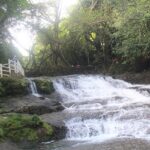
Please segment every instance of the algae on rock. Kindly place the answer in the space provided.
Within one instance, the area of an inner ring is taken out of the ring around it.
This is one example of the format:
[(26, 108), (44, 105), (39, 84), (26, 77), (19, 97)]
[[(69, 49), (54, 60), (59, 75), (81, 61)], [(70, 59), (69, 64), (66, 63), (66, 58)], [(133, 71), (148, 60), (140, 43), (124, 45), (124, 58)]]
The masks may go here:
[(53, 83), (51, 81), (43, 79), (34, 79), (34, 81), (37, 87), (38, 92), (41, 94), (52, 94), (50, 93), (54, 92), (54, 90)]
[(31, 141), (39, 141), (43, 139), (49, 139), (52, 137), (53, 131), (53, 127), (48, 124), (42, 121), (41, 120), (38, 116), (34, 115), (16, 114), (9, 114), (1, 116), (0, 117), (0, 138), (1, 140), (5, 139), (9, 139), (13, 141), (20, 141), (24, 140)]
[(0, 78), (0, 97), (11, 96), (21, 95), (25, 95), (28, 94), (28, 90), (29, 84), (27, 80), (22, 78), (22, 79), (8, 77), (6, 78)]

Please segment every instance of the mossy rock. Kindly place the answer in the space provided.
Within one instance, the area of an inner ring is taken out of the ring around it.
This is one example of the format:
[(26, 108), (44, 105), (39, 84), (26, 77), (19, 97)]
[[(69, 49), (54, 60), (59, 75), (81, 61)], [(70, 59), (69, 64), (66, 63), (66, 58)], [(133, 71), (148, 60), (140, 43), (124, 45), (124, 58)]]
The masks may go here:
[(28, 88), (29, 84), (27, 80), (25, 79), (10, 78), (6, 77), (8, 78), (0, 78), (0, 97), (9, 96), (24, 95), (28, 94)]
[(50, 94), (55, 91), (54, 90), (53, 84), (50, 80), (46, 80), (34, 79), (34, 81), (37, 87), (38, 93), (43, 94)]
[(46, 123), (42, 122), (40, 118), (38, 116), (34, 115), (30, 116), (31, 115), (15, 114), (9, 114), (11, 115), (0, 116), (0, 140), (9, 139), (13, 141), (39, 141), (43, 139), (49, 139), (51, 138), (53, 133), (53, 129), (52, 126), (51, 126)]

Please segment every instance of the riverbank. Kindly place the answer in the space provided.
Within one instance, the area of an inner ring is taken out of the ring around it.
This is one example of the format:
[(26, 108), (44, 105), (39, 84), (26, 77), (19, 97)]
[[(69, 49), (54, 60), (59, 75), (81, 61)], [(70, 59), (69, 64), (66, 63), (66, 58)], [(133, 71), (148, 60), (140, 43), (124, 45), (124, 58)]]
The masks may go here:
[(126, 72), (128, 73), (113, 75), (115, 74), (108, 74), (115, 78), (117, 79), (121, 79), (131, 83), (144, 84), (150, 84), (150, 71), (145, 71), (140, 73), (136, 73)]
[[(124, 138), (120, 139), (116, 139), (105, 141), (106, 142), (95, 143), (77, 144), (77, 142), (70, 142), (68, 140), (68, 147), (71, 147), (69, 148), (65, 147), (65, 148), (60, 147), (57, 145), (65, 145), (65, 141), (59, 144), (57, 142), (56, 146), (53, 142), (52, 145), (54, 146), (52, 146), (45, 144), (40, 144), (38, 145), (34, 144), (30, 144), (25, 146), (25, 143), (20, 144), (16, 144), (9, 141), (0, 144), (1, 150), (26, 150), (24, 149), (33, 150), (37, 150), (41, 149), (45, 150), (49, 150), (53, 147), (58, 147), (60, 148), (56, 150), (149, 150), (150, 144), (147, 140), (138, 139), (130, 138)], [(74, 145), (73, 147), (71, 146)]]
[[(118, 150), (126, 150), (132, 148), (137, 142), (137, 144), (142, 142), (133, 137), (140, 137), (142, 132), (142, 137), (148, 136), (149, 130), (143, 119), (148, 121), (149, 113), (149, 88), (146, 86), (136, 86), (120, 80), (114, 80), (113, 78), (119, 79), (118, 78), (135, 83), (142, 83), (146, 84), (150, 83), (149, 76), (149, 72), (145, 72), (141, 74), (130, 74), (128, 73), (120, 75), (112, 75), (114, 78), (98, 75), (80, 75), (62, 76), (51, 79), (54, 81), (49, 84), (50, 77), (43, 77), (32, 79), (32, 81), (41, 80), (45, 81), (38, 81), (37, 88), (40, 88), (39, 92), (46, 92), (46, 94), (38, 95), (38, 97), (30, 94), (21, 96), (6, 97), (0, 98), (0, 116), (8, 117), (5, 115), (17, 114), (17, 118), (18, 118), (18, 114), (23, 116), (23, 123), (24, 121), (24, 116), (28, 115), (32, 117), (28, 121), (32, 123), (33, 118), (37, 118), (35, 124), (28, 124), (27, 128), (30, 127), (34, 131), (34, 127), (38, 128), (38, 133), (43, 134), (43, 130), (41, 130), (41, 124), (47, 124), (53, 128), (53, 134), (47, 138), (39, 138), (40, 143), (36, 144), (41, 147), (41, 142), (48, 141), (46, 145), (42, 144), (42, 149), (47, 150), (53, 145), (59, 148), (59, 144), (58, 140), (66, 138), (67, 148), (65, 149), (63, 143), (61, 148), (67, 150), (70, 150), (68, 144), (73, 140), (81, 142), (81, 141), (94, 139), (95, 137), (101, 139), (101, 134), (104, 139), (107, 135), (109, 140), (112, 134), (114, 138), (119, 137), (131, 137), (131, 140), (136, 140), (130, 143), (130, 139), (123, 142), (119, 140), (117, 141), (112, 140), (112, 142), (117, 144), (111, 144), (110, 139), (107, 144), (103, 143), (86, 145), (81, 145), (77, 148), (83, 150), (90, 150), (94, 148), (97, 150), (100, 145), (105, 150), (118, 146)], [(5, 146), (10, 144), (18, 148), (18, 144), (14, 144), (7, 141), (12, 139), (6, 139), (4, 143)], [(132, 146), (124, 148), (119, 146), (122, 143), (127, 143)], [(16, 124), (22, 122), (22, 118), (19, 118)], [(38, 146), (33, 148), (30, 150), (38, 150)], [(55, 140), (57, 141), (51, 144), (51, 140)], [(47, 91), (52, 90), (49, 94), (47, 96)], [(7, 122), (12, 122), (9, 117)], [(24, 124), (18, 128), (24, 128)], [(130, 130), (126, 130), (126, 125)], [(134, 132), (133, 129), (133, 121), (134, 123)], [(17, 126), (14, 130), (18, 130)], [(53, 89), (51, 86), (54, 84)], [(38, 123), (38, 122), (40, 122), (40, 127)], [(145, 81), (143, 82), (143, 77)]]
[(81, 144), (79, 147), (78, 145), (71, 148), (59, 149), (62, 150), (148, 150), (150, 147), (150, 142), (147, 141), (143, 139), (144, 140), (140, 139), (125, 138), (123, 139), (116, 139), (108, 140), (104, 142), (96, 143), (95, 144), (93, 143)]
[[(31, 79), (22, 78), (16, 79), (18, 78), (0, 78), (0, 140), (2, 141), (6, 141), (8, 140), (16, 142), (27, 141), (32, 141), (34, 142), (50, 140), (55, 139), (59, 139), (64, 138), (66, 130), (64, 127), (60, 128), (52, 124), (46, 122), (39, 116), (41, 115), (54, 112), (62, 111), (64, 108), (61, 104), (59, 100), (53, 97), (55, 97), (55, 91), (52, 83), (50, 80), (42, 79), (34, 79), (32, 82)], [(39, 93), (33, 93), (34, 88), (38, 88), (35, 90)], [(35, 87), (34, 86), (33, 88), (34, 84), (36, 84)]]
[[(63, 68), (57, 68), (59, 69), (52, 72), (43, 72), (39, 73), (35, 72), (27, 72), (27, 76), (31, 76), (35, 77), (42, 76), (54, 76), (52, 77), (58, 76), (62, 76), (78, 74), (84, 74), (86, 75), (91, 74), (95, 75), (93, 74), (107, 75), (111, 76), (117, 79), (117, 78), (120, 79), (124, 80), (128, 82), (134, 83), (145, 84), (149, 84), (150, 82), (150, 77), (149, 79), (150, 73), (150, 71), (148, 70), (140, 72), (135, 72), (121, 71), (117, 71), (118, 67), (114, 67), (116, 68), (112, 70), (110, 69), (111, 70), (106, 69), (108, 70), (101, 69), (91, 66), (85, 67), (81, 66), (78, 68), (73, 67)], [(116, 71), (114, 71), (115, 69)]]
[[(47, 150), (54, 149), (58, 147), (60, 147), (56, 150), (149, 150), (150, 144), (150, 142), (146, 140), (142, 139), (123, 138), (121, 139), (116, 139), (108, 140), (103, 142), (89, 143), (84, 143), (80, 144), (77, 142), (65, 141), (54, 144), (55, 143), (51, 143), (52, 146), (49, 145), (51, 144), (38, 143), (40, 144), (35, 143), (29, 144), (27, 147), (26, 143), (18, 144), (13, 143), (9, 141), (5, 142), (0, 144), (1, 150), (26, 150), (24, 149), (33, 150), (42, 150), (40, 149)], [(66, 148), (62, 148), (63, 146)], [(62, 146), (62, 147), (59, 146), (63, 145)], [(70, 144), (66, 144), (67, 143), (68, 143)], [(66, 147), (65, 146), (66, 145)]]

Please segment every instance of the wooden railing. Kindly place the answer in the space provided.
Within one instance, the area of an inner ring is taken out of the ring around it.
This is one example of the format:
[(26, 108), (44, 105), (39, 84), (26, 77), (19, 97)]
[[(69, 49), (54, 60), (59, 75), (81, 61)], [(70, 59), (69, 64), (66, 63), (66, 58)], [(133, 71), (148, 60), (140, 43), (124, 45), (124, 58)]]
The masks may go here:
[(7, 64), (0, 64), (0, 77), (4, 77), (17, 76), (25, 76), (24, 70), (22, 66), (18, 60), (13, 60), (9, 59)]

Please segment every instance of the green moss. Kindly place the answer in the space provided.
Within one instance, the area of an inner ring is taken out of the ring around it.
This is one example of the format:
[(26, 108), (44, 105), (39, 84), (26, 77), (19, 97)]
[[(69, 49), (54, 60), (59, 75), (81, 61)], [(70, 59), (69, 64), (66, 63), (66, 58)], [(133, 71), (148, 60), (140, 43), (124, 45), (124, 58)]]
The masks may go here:
[(8, 78), (7, 78), (0, 78), (0, 97), (9, 96), (24, 95), (26, 95), (28, 92), (28, 81), (25, 79)]
[(37, 89), (40, 94), (52, 94), (50, 93), (54, 92), (54, 90), (53, 83), (51, 81), (47, 80), (41, 80), (35, 79), (34, 82), (36, 83)]
[(46, 123), (43, 124), (44, 130), (45, 128), (48, 135), (52, 135), (53, 131), (53, 130), (52, 126), (51, 126)]
[(0, 139), (10, 139), (14, 141), (20, 141), (25, 140), (32, 141), (39, 140), (42, 138), (48, 137), (49, 138), (52, 136), (53, 132), (53, 128), (49, 125), (48, 124), (41, 121), (41, 120), (38, 116), (34, 115), (32, 116), (28, 115), (16, 114), (12, 114), (10, 115), (4, 116), (0, 116)]
[(1, 127), (0, 130), (0, 140), (4, 135), (4, 131)]
[(19, 141), (24, 140), (33, 141), (38, 140), (37, 132), (33, 129), (29, 128), (23, 128), (25, 129), (13, 130), (9, 132), (8, 132), (6, 137), (14, 141)]

